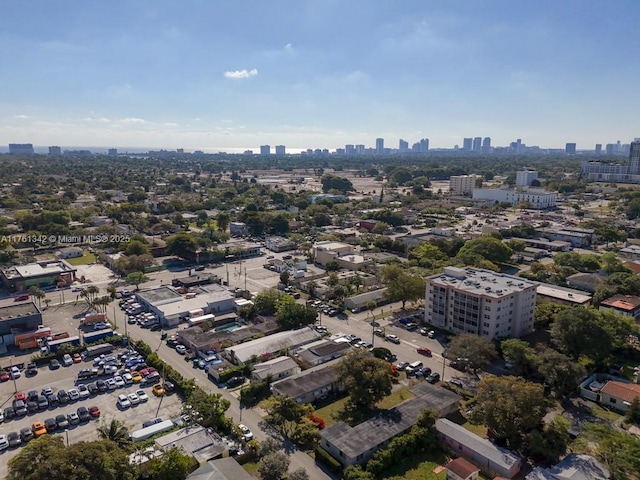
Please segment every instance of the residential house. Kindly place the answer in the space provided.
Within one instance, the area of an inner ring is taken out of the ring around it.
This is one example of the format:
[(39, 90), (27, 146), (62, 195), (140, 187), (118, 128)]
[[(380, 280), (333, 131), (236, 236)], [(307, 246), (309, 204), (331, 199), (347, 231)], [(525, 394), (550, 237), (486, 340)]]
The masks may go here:
[(466, 458), (487, 473), (504, 477), (508, 479), (514, 478), (521, 470), (523, 462), (521, 458), (513, 453), (492, 443), (488, 440), (478, 436), (461, 426), (447, 419), (441, 418), (436, 421), (435, 426), (442, 441), (451, 451)]
[(555, 303), (565, 305), (589, 306), (593, 295), (588, 294), (583, 291), (557, 286), (552, 284), (540, 283), (537, 287), (537, 294), (536, 301), (538, 304), (543, 303)]
[(372, 418), (353, 427), (343, 422), (339, 422), (325, 429), (320, 432), (320, 445), (336, 460), (344, 466), (364, 463), (368, 460), (379, 450), (385, 447), (392, 439), (409, 431), (416, 422), (425, 409), (433, 409), (441, 416), (451, 413), (459, 408), (460, 396), (443, 388), (425, 382), (410, 390), (416, 396), (406, 400), (391, 409), (383, 411)]
[(243, 364), (255, 358), (262, 358), (267, 359), (272, 355), (279, 352), (292, 350), (308, 343), (310, 343), (320, 338), (320, 334), (311, 328), (302, 328), (297, 330), (280, 332), (230, 347), (224, 349), (225, 355), (233, 364)]
[(249, 234), (248, 229), (246, 224), (242, 222), (231, 222), (230, 225), (230, 235), (236, 237), (241, 236), (245, 236)]
[(300, 372), (301, 370), (297, 363), (290, 356), (280, 356), (270, 360), (255, 364), (252, 374), (253, 380), (262, 381), (270, 377), (274, 381), (280, 380)]
[(640, 384), (626, 383), (618, 381), (608, 380), (599, 392), (599, 403), (622, 413), (626, 412), (636, 397), (640, 397)]
[(292, 396), (298, 404), (310, 403), (325, 398), (329, 395), (342, 390), (342, 386), (339, 383), (339, 376), (334, 363), (331, 367), (325, 365), (307, 370), (283, 380), (275, 382), (271, 385), (271, 390), (274, 395)]
[(598, 274), (592, 273), (583, 273), (581, 272), (568, 276), (566, 280), (569, 287), (593, 293), (604, 283), (604, 278)]
[(560, 462), (551, 468), (537, 467), (532, 470), (525, 478), (525, 480), (607, 480), (612, 476), (607, 468), (591, 456), (571, 453), (563, 458)]
[(601, 301), (599, 308), (602, 311), (612, 311), (620, 315), (632, 318), (638, 322), (640, 315), (640, 296), (622, 295), (618, 294)]
[(308, 368), (320, 365), (341, 357), (352, 347), (348, 342), (337, 342), (330, 340), (323, 339), (304, 346), (297, 350), (294, 355), (295, 360), (300, 363), (303, 367)]
[(187, 480), (255, 480), (255, 478), (251, 475), (232, 457), (226, 457), (213, 460), (207, 462), (187, 476)]
[(66, 247), (60, 249), (56, 254), (57, 257), (62, 259), (83, 257), (85, 251), (80, 247)]
[(445, 464), (446, 474), (446, 480), (476, 480), (480, 474), (480, 469), (461, 456), (452, 460)]
[(366, 292), (346, 298), (344, 302), (345, 307), (351, 310), (355, 308), (361, 309), (366, 308), (369, 304), (374, 303), (378, 305), (388, 302), (386, 295), (387, 287), (382, 288)]
[(177, 448), (187, 455), (191, 456), (201, 465), (211, 460), (222, 457), (228, 457), (230, 446), (226, 440), (214, 431), (195, 424), (166, 434), (160, 437), (155, 439), (155, 445), (165, 452), (173, 448)]

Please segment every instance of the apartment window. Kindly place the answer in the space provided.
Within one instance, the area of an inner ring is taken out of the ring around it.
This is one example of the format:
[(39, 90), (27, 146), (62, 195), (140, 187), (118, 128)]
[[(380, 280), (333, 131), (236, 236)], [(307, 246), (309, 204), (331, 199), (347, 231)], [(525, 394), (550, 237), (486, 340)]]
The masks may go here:
[(501, 307), (498, 307), (497, 310), (498, 312), (501, 311)]
[(489, 334), (489, 332), (487, 330), (483, 330), (483, 335), (488, 336)]
[(491, 325), (487, 322), (484, 322), (483, 325), (484, 327), (489, 328), (490, 326)]

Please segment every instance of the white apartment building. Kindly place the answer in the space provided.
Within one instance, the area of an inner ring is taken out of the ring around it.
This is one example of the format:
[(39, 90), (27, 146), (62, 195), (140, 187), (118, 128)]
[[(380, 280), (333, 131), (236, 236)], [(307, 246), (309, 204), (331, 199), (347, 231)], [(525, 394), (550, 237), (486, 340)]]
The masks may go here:
[(467, 194), (472, 192), (476, 185), (477, 175), (474, 174), (470, 175), (450, 176), (450, 191), (457, 195), (462, 195)]
[(498, 203), (503, 202), (507, 202), (515, 205), (519, 203), (528, 203), (532, 209), (541, 209), (552, 208), (556, 206), (557, 193), (553, 192), (548, 192), (541, 189), (525, 189), (521, 190), (505, 189), (481, 189), (473, 188), (473, 199), (486, 200)]
[(533, 181), (538, 178), (538, 171), (524, 170), (526, 171), (518, 171), (516, 174), (516, 186), (531, 186)]
[(536, 301), (537, 283), (522, 278), (481, 269), (471, 268), (446, 267), (443, 273), (426, 278), (425, 311), (425, 319), (429, 324), (456, 333), (471, 333), (491, 339), (499, 337), (520, 337), (533, 331), (534, 309)]

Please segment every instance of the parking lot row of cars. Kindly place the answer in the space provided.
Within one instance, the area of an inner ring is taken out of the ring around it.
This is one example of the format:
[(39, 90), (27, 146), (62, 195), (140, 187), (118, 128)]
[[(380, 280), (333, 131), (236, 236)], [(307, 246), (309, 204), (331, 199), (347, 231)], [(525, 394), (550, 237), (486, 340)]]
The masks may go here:
[(18, 431), (11, 432), (6, 435), (0, 433), (0, 452), (10, 448), (15, 448), (26, 443), (32, 439), (61, 430), (73, 427), (77, 425), (89, 422), (100, 417), (101, 413), (97, 406), (80, 406), (74, 411), (64, 414), (60, 413), (54, 417), (48, 418), (46, 420), (33, 422), (32, 427), (25, 427)]

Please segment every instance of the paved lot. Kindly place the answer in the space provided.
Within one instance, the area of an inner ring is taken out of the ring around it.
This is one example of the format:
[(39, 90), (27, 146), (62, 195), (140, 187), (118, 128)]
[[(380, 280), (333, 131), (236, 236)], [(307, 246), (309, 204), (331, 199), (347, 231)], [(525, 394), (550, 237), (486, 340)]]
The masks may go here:
[[(65, 441), (72, 443), (99, 439), (96, 429), (102, 421), (108, 422), (115, 418), (123, 422), (132, 431), (142, 428), (142, 422), (159, 416), (165, 419), (174, 418), (180, 415), (182, 405), (177, 394), (158, 398), (152, 394), (150, 386), (143, 387), (133, 384), (119, 389), (90, 396), (88, 399), (62, 405), (19, 418), (7, 420), (0, 425), (0, 433), (5, 434), (14, 431), (19, 432), (21, 428), (29, 427), (36, 421), (43, 421), (62, 413), (75, 412), (78, 407), (96, 405), (101, 411), (101, 419), (74, 426), (55, 435), (65, 435)], [(4, 409), (11, 405), (16, 389), (26, 393), (31, 390), (41, 391), (45, 386), (49, 386), (56, 392), (61, 389), (69, 390), (73, 388), (79, 369), (92, 367), (92, 360), (52, 371), (45, 367), (41, 368), (36, 376), (32, 377), (23, 376), (14, 382), (10, 381), (0, 384), (0, 408)], [(149, 397), (149, 401), (123, 411), (119, 410), (116, 403), (118, 394), (134, 392), (137, 388), (143, 388)], [(19, 451), (20, 447), (0, 453), (0, 479), (7, 475), (7, 461)]]

